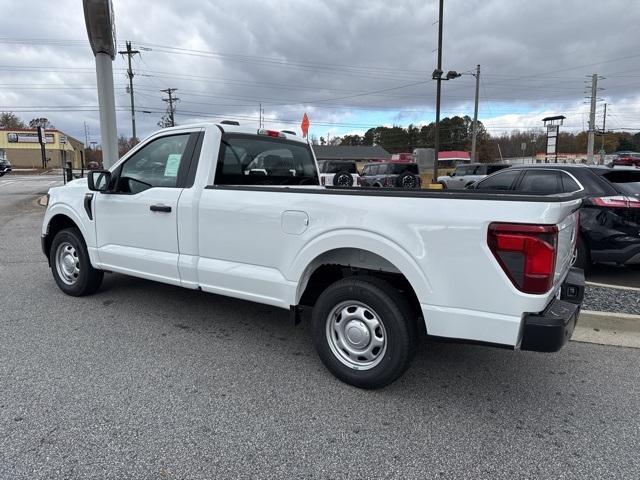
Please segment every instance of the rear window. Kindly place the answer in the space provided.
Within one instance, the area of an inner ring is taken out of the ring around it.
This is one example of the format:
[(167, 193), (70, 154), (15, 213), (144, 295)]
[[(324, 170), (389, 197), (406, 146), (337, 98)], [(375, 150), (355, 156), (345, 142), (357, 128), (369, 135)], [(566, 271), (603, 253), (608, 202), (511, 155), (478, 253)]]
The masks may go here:
[(335, 174), (340, 172), (345, 171), (350, 174), (356, 174), (357, 170), (355, 162), (336, 162), (328, 161), (324, 162), (324, 166), (321, 170), (322, 173)]
[(401, 174), (407, 172), (418, 175), (418, 165), (414, 163), (406, 163), (404, 164), (400, 163), (397, 164), (390, 164), (389, 167), (390, 168), (389, 173), (394, 174)]
[(603, 177), (613, 184), (614, 184), (615, 188), (622, 193), (629, 195), (640, 196), (640, 171), (613, 170), (613, 171), (603, 174)]
[(223, 136), (216, 171), (215, 184), (222, 185), (315, 185), (319, 184), (315, 162), (308, 145), (282, 139), (266, 137), (264, 138), (252, 135), (231, 134)]

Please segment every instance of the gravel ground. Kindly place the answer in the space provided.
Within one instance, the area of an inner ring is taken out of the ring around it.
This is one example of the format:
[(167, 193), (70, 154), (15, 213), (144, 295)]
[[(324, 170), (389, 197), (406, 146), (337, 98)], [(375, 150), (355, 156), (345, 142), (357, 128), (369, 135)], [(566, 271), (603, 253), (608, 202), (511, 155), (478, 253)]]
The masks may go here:
[(625, 290), (601, 287), (587, 286), (585, 292), (585, 297), (582, 308), (588, 310), (610, 312), (616, 312), (640, 315), (640, 292), (631, 290)]

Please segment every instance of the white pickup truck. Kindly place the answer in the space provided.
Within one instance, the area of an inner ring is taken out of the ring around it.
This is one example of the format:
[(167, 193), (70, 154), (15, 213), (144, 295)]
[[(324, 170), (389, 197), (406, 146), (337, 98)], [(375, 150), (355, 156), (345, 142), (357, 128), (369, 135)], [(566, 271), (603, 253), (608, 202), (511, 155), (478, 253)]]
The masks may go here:
[[(580, 197), (576, 194), (529, 196), (490, 192), (402, 191), (391, 189), (351, 189), (321, 186), (314, 154), (307, 142), (288, 133), (222, 124), (201, 124), (161, 130), (144, 140), (109, 169), (52, 189), (42, 228), (42, 246), (57, 284), (64, 293), (80, 297), (99, 290), (104, 272), (115, 272), (288, 309), (297, 324), (304, 308), (311, 308), (312, 338), (321, 360), (332, 373), (345, 382), (364, 388), (380, 388), (398, 378), (408, 366), (422, 330), (429, 336), (534, 351), (558, 351), (572, 334), (582, 300), (585, 277), (573, 267)], [(257, 158), (264, 159), (261, 170), (246, 169)]]

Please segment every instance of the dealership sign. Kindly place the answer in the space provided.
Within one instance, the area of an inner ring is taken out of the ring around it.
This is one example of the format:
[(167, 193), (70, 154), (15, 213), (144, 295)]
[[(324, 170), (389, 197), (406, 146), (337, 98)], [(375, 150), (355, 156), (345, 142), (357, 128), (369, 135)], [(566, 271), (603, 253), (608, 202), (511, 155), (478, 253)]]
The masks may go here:
[[(7, 134), (7, 139), (9, 143), (39, 143), (39, 137), (37, 133), (17, 132), (11, 132)], [(54, 135), (46, 133), (45, 136), (45, 143), (54, 143)]]

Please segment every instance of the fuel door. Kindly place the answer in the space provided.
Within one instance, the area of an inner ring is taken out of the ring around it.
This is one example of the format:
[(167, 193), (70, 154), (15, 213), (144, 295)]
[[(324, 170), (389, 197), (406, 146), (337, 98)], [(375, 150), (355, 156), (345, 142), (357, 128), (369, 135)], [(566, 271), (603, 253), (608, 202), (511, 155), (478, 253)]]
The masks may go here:
[(281, 227), (284, 233), (292, 235), (300, 235), (307, 230), (309, 223), (309, 218), (306, 212), (293, 210), (289, 210), (282, 213), (281, 222)]

